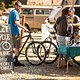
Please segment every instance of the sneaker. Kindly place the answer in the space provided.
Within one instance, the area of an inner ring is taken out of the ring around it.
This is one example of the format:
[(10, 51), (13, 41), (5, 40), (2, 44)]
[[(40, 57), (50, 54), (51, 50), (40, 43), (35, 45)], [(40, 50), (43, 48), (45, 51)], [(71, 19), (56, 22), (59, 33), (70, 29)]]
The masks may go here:
[(13, 63), (15, 67), (20, 66), (26, 66), (18, 61), (14, 61)]

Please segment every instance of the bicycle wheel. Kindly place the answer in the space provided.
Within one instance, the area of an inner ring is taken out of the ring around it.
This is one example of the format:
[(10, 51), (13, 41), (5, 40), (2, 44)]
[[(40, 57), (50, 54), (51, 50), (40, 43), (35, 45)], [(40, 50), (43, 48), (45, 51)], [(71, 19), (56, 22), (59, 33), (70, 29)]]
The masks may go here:
[[(41, 65), (45, 61), (45, 58), (46, 58), (45, 52), (46, 53), (46, 50), (45, 47), (42, 45), (43, 44), (37, 41), (34, 41), (32, 42), (27, 47), (25, 51), (25, 56), (27, 60), (31, 65), (36, 65), (36, 66)], [(41, 60), (38, 58), (41, 57)], [(41, 56), (38, 55), (40, 54)], [(38, 48), (38, 46), (40, 47)], [(38, 56), (39, 56), (39, 57)]]
[(59, 55), (57, 53), (57, 47), (53, 42), (47, 41), (45, 41), (41, 43), (45, 46), (46, 50), (46, 56), (45, 63), (49, 64), (54, 63), (57, 59)]
[(52, 43), (52, 36), (51, 38), (50, 36), (46, 38), (45, 41), (51, 41)]
[(73, 62), (80, 66), (80, 56), (76, 56), (76, 57), (73, 58), (72, 56), (72, 58)]
[(58, 46), (58, 43), (57, 43), (55, 34), (53, 34), (51, 35), (45, 39), (45, 41), (49, 41), (55, 43), (56, 46)]

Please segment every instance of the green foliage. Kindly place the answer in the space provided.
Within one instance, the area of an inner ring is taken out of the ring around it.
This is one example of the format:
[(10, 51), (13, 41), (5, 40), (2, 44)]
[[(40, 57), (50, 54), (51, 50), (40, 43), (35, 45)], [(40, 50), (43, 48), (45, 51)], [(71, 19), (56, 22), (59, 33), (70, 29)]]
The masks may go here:
[(4, 0), (5, 8), (8, 8), (13, 7), (13, 3), (12, 2), (16, 0)]
[(4, 2), (4, 0), (0, 0), (0, 2)]
[[(8, 8), (13, 7), (13, 2), (16, 0), (0, 0), (0, 10), (4, 10), (4, 8)], [(4, 5), (3, 6), (3, 4), (4, 4)]]
[(12, 0), (4, 0), (5, 5), (13, 3), (12, 2)]

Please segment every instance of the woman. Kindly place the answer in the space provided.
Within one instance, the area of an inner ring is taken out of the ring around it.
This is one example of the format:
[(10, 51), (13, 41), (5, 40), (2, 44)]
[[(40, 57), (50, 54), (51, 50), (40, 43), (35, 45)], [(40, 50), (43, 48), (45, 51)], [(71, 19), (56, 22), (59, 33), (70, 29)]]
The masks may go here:
[[(62, 15), (59, 17), (58, 18), (54, 26), (54, 28), (57, 34), (57, 37), (56, 38), (59, 46), (63, 45), (64, 46), (66, 42), (66, 37), (70, 35), (71, 34), (67, 31), (68, 25), (67, 19), (68, 13), (68, 9), (63, 9), (62, 11)], [(60, 68), (61, 66), (60, 67), (61, 57), (63, 55), (60, 55), (58, 59), (58, 63), (57, 68)], [(68, 64), (67, 63), (66, 58), (65, 60), (65, 64), (64, 65)]]

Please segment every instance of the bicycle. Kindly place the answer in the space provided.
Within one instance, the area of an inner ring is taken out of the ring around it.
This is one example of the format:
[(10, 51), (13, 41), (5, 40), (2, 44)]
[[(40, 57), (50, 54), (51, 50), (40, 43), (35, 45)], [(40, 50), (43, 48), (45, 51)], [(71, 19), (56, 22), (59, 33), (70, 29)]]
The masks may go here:
[(44, 62), (48, 64), (54, 63), (57, 59), (59, 55), (58, 56), (57, 51), (58, 45), (56, 39), (56, 33), (54, 31), (53, 33), (49, 31), (50, 29), (48, 26), (46, 27), (47, 29), (50, 33), (49, 36), (41, 43), (45, 46), (46, 50), (46, 58)]
[[(43, 46), (41, 42), (37, 41), (33, 41), (35, 40), (33, 39), (31, 34), (32, 32), (28, 24), (26, 22), (25, 25), (28, 30), (29, 30), (29, 34), (17, 39), (17, 42), (20, 38), (20, 40), (26, 38), (19, 51), (19, 56), (21, 54), (25, 55), (27, 61), (32, 65), (37, 65), (35, 66), (41, 65), (44, 61), (46, 57), (45, 55), (46, 51), (45, 47)], [(22, 53), (22, 52), (25, 47), (26, 47), (25, 51), (25, 54)], [(28, 40), (30, 40), (30, 42), (28, 45)], [(37, 48), (39, 44), (39, 46), (41, 47)], [(40, 60), (39, 58), (40, 57), (42, 59)], [(39, 55), (40, 54), (41, 54), (41, 56)], [(38, 54), (39, 56), (38, 58), (38, 56)], [(28, 46), (26, 46), (26, 45), (27, 45)]]

